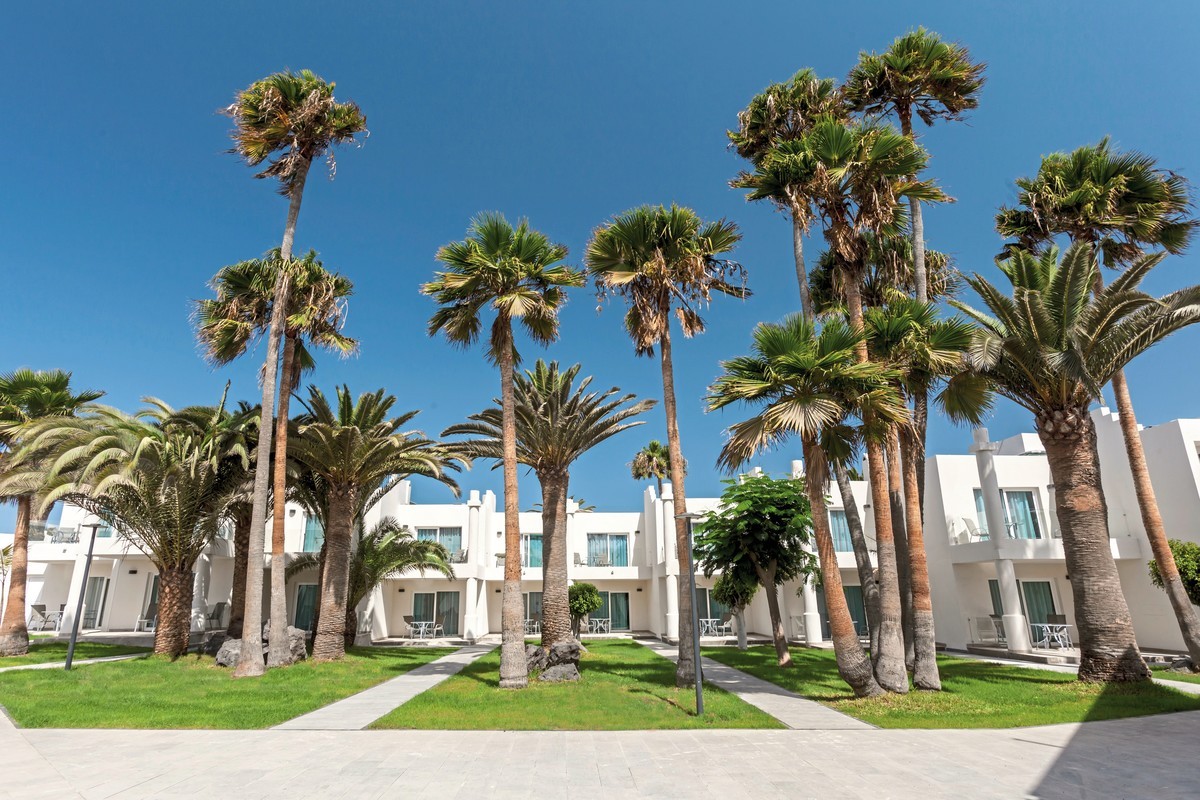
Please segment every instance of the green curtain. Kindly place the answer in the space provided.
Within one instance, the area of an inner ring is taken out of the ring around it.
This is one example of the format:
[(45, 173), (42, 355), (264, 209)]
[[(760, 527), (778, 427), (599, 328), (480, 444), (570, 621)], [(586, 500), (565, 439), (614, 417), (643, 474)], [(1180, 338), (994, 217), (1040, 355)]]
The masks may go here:
[(587, 562), (589, 566), (597, 566), (608, 553), (608, 537), (604, 534), (588, 534), (587, 541)]
[(864, 597), (861, 586), (844, 585), (843, 589), (849, 610), (854, 622), (855, 630), (860, 636), (867, 635), (868, 631)]
[(324, 538), (324, 534), (322, 526), (318, 519), (314, 517), (306, 518), (303, 546), (303, 552), (318, 552), (323, 544)]
[(423, 622), (432, 622), (435, 618), (434, 606), (435, 596), (433, 593), (415, 593), (413, 596), (413, 615), (414, 621)]
[(611, 619), (610, 602), (610, 593), (605, 591), (598, 592), (602, 600), (602, 604), (598, 610), (589, 616), (589, 618), (604, 619)]
[(973, 489), (976, 512), (976, 521), (980, 532), (986, 535), (989, 533), (988, 530), (986, 514), (983, 494), (981, 489)]
[(314, 621), (317, 596), (317, 584), (300, 584), (297, 589), (294, 626), (304, 631), (311, 631)]
[(1032, 623), (1047, 623), (1049, 615), (1056, 613), (1050, 583), (1042, 581), (1026, 582), (1021, 583), (1025, 600), (1027, 622)]
[(611, 558), (610, 565), (614, 567), (623, 567), (628, 566), (628, 537), (624, 535), (610, 535), (608, 540), (610, 557)]
[(437, 592), (436, 598), (437, 618), (445, 617), (442, 621), (445, 635), (450, 636), (459, 634), (459, 592)]
[(1011, 529), (1013, 538), (1022, 539), (1037, 539), (1041, 538), (1033, 495), (1031, 491), (1014, 491), (1005, 493)]
[(526, 619), (531, 620), (541, 620), (542, 612), (542, 600), (543, 594), (540, 592), (530, 592), (525, 595), (526, 615)]
[(542, 555), (543, 549), (542, 550), (543, 536), (540, 534), (532, 534), (525, 537), (526, 546), (525, 559), (525, 566), (530, 567), (543, 567)]
[(1002, 617), (1004, 613), (1001, 592), (999, 587), (998, 580), (993, 579), (988, 581), (990, 595), (994, 614)]
[(836, 552), (853, 552), (853, 547), (845, 511), (841, 510), (829, 510), (831, 532)]
[(610, 619), (610, 630), (629, 630), (630, 626), (629, 615), (629, 594), (626, 592), (614, 592), (609, 595), (610, 610), (611, 614)]

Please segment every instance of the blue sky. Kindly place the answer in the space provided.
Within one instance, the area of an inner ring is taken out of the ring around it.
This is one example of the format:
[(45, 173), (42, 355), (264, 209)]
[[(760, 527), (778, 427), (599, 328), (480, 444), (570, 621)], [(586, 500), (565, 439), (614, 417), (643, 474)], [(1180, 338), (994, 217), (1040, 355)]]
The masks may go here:
[[(287, 4), (25, 4), (7, 10), (1, 55), (8, 112), (0, 174), (0, 268), (7, 275), (2, 370), (23, 366), (71, 369), (78, 385), (105, 390), (110, 403), (132, 411), (145, 394), (179, 405), (215, 401), (229, 378), (233, 397), (254, 398), (257, 353), (243, 363), (214, 371), (197, 356), (188, 306), (220, 266), (260, 254), (280, 241), (286, 202), (227, 151), (229, 121), (215, 112), (251, 81), (281, 68), (312, 68), (365, 109), (371, 134), (361, 147), (339, 151), (336, 181), (316, 173), (308, 185), (296, 240), (355, 281), (347, 332), (363, 341), (361, 355), (349, 361), (323, 356), (313, 380), (327, 390), (345, 381), (355, 392), (385, 387), (433, 434), (486, 405), (499, 389), (480, 352), (458, 352), (424, 333), (432, 305), (417, 289), (434, 272), (436, 247), (463, 236), (470, 217), (483, 209), (528, 219), (580, 258), (591, 230), (613, 214), (638, 204), (677, 202), (738, 223), (746, 236), (735, 256), (748, 267), (753, 299), (714, 301), (707, 334), (676, 346), (682, 433), (692, 496), (718, 493), (720, 477), (711, 466), (735, 412), (705, 415), (700, 401), (721, 360), (744, 352), (754, 322), (776, 319), (798, 307), (787, 221), (767, 206), (751, 206), (725, 183), (742, 165), (725, 147), (725, 132), (753, 93), (805, 66), (840, 79), (862, 50), (883, 49), (899, 34), (922, 24), (964, 44), (989, 65), (980, 107), (967, 122), (920, 131), (932, 156), (931, 173), (958, 202), (925, 213), (929, 245), (952, 253), (961, 269), (995, 275), (993, 211), (1014, 198), (1013, 178), (1035, 172), (1040, 156), (1112, 135), (1119, 146), (1152, 153), (1164, 166), (1200, 180), (1193, 134), (1200, 120), (1190, 79), (1200, 17), (1189, 3), (1060, 3), (607, 3), (585, 4), (488, 3), (322, 4), (300, 1)], [(635, 358), (615, 304), (599, 310), (591, 290), (577, 290), (563, 316), (562, 339), (544, 355), (582, 365), (597, 381), (651, 398), (662, 395), (657, 360)], [(1191, 367), (1200, 331), (1186, 331), (1135, 363), (1129, 371), (1140, 420), (1148, 424), (1199, 414), (1200, 377)], [(626, 464), (644, 440), (665, 436), (661, 406), (643, 427), (595, 449), (574, 468), (572, 491), (603, 508), (632, 508), (638, 500)], [(1196, 273), (1197, 253), (1164, 263), (1148, 284), (1160, 292), (1181, 285)], [(1032, 429), (1028, 413), (1004, 403), (989, 422), (994, 438)], [(931, 452), (964, 452), (970, 434), (938, 420), (930, 428)], [(465, 488), (499, 488), (499, 474), (481, 465), (461, 480)], [(426, 483), (415, 488), (418, 501), (446, 501), (446, 490)], [(767, 470), (784, 470), (795, 448), (761, 458)], [(522, 482), (522, 508), (538, 500), (533, 476)], [(0, 512), (0, 530), (12, 526), (9, 510)]]

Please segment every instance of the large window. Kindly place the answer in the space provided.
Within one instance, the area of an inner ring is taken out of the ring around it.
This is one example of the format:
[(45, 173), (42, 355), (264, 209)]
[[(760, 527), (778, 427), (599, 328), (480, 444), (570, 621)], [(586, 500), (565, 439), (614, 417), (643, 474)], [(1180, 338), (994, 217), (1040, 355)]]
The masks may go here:
[[(1005, 535), (1012, 539), (1043, 539), (1037, 506), (1036, 493), (1032, 490), (1002, 490), (1002, 510), (1004, 515)], [(976, 509), (976, 520), (980, 531), (986, 535), (988, 531), (983, 493), (981, 489), (973, 489)]]
[(845, 511), (841, 510), (829, 510), (831, 532), (836, 552), (853, 552), (853, 547)]
[(697, 614), (700, 619), (723, 619), (724, 615), (731, 612), (729, 607), (717, 601), (712, 595), (710, 589), (696, 588), (697, 604)]
[(540, 622), (542, 614), (542, 592), (530, 592), (523, 595), (525, 610), (525, 616), (526, 620), (536, 620)]
[(315, 617), (317, 598), (317, 584), (299, 584), (296, 589), (295, 611), (294, 618), (294, 626), (304, 631), (312, 631)]
[(601, 591), (602, 605), (598, 610), (589, 615), (589, 619), (609, 619), (609, 631), (630, 630), (629, 607), (629, 592), (609, 592)]
[(616, 534), (599, 533), (595, 534), (588, 534), (588, 566), (623, 567), (628, 566), (628, 536), (624, 534)]
[(543, 564), (543, 547), (542, 549), (543, 538), (542, 534), (523, 534), (521, 544), (522, 567), (542, 568)]
[(975, 488), (973, 491), (976, 513), (976, 522), (979, 530), (984, 536), (988, 536), (988, 529), (983, 494), (981, 489)]
[(462, 549), (462, 527), (417, 527), (417, 539), (423, 541), (435, 541), (441, 544), (448, 552), (452, 556)]
[(419, 592), (413, 594), (413, 617), (415, 621), (424, 622), (439, 622), (443, 627), (445, 636), (459, 635), (459, 591), (451, 592)]
[(1049, 616), (1057, 614), (1050, 581), (1019, 581), (1025, 608), (1026, 621), (1032, 624), (1049, 623)]
[(310, 516), (306, 518), (303, 545), (303, 552), (319, 552), (324, 542), (324, 533), (323, 526), (316, 517)]

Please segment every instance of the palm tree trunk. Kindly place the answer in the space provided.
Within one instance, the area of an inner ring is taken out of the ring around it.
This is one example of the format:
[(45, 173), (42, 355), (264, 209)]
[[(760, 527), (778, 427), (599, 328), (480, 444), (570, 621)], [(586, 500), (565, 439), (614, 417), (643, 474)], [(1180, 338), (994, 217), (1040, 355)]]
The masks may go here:
[(858, 697), (873, 697), (884, 693), (873, 674), (871, 661), (863, 651), (846, 601), (831, 533), (823, 485), (810, 477), (819, 473), (820, 460), (823, 456), (814, 442), (806, 438), (801, 441), (810, 478), (805, 480), (806, 491), (811, 507), (814, 532), (822, 581), (838, 673)]
[[(916, 198), (909, 198), (911, 225), (911, 236), (913, 251), (914, 297), (919, 303), (929, 303), (928, 280), (922, 206)], [(917, 493), (919, 508), (923, 513), (928, 407), (927, 387), (923, 386), (913, 391), (914, 428), (916, 432), (916, 444), (913, 455), (917, 474)], [(915, 140), (912, 127), (911, 107), (898, 108), (902, 134), (911, 140)]]
[[(880, 597), (879, 644), (872, 654), (876, 679), (881, 687), (891, 692), (904, 693), (908, 691), (908, 675), (905, 667), (900, 595), (897, 574), (897, 560), (892, 530), (887, 481), (887, 471), (883, 448), (876, 437), (868, 435), (865, 440), (876, 534), (877, 576)], [(863, 331), (863, 314), (860, 281), (851, 278), (846, 281), (846, 295), (851, 326), (858, 331)], [(868, 360), (866, 342), (862, 341), (856, 348), (860, 363)], [(873, 420), (864, 419), (864, 426), (869, 429)]]
[(902, 443), (902, 456), (911, 587), (914, 656), (913, 683), (919, 689), (932, 691), (942, 689), (936, 658), (936, 641), (931, 599), (931, 590), (923, 534), (923, 525), (917, 483), (917, 469), (915, 456), (917, 435), (915, 430), (904, 436)]
[(901, 613), (906, 667), (911, 673), (915, 658), (913, 646), (913, 602), (910, 567), (909, 545), (905, 521), (906, 513), (898, 429), (894, 425), (888, 431), (886, 440), (888, 472), (889, 506), (897, 561), (897, 576), (901, 601)]
[[(250, 539), (248, 545), (249, 562), (247, 570), (244, 623), (250, 625), (254, 635), (243, 637), (239, 661), (233, 673), (234, 677), (260, 676), (265, 672), (261, 638), (257, 633), (262, 627), (262, 598), (263, 578), (262, 555), (265, 550), (265, 532), (270, 470), (265, 468), (271, 459), (280, 339), (284, 334), (285, 313), (289, 291), (288, 270), (280, 268), (275, 286), (263, 373), (259, 436), (257, 448)], [(305, 159), (298, 168), (295, 181), (289, 195), (289, 206), (281, 248), (281, 260), (284, 264), (291, 259), (295, 230), (306, 180), (311, 161)]]
[(233, 545), (234, 551), (230, 611), (230, 620), (226, 632), (227, 638), (240, 639), (242, 635), (248, 555), (248, 544), (250, 533), (250, 515), (248, 509), (239, 509), (233, 513), (234, 532)]
[(24, 655), (28, 652), (29, 644), (26, 616), (26, 591), (28, 568), (28, 545), (31, 513), (32, 495), (18, 495), (8, 592), (3, 620), (0, 624), (0, 656)]
[(345, 654), (345, 629), (347, 614), (349, 572), (354, 503), (350, 494), (344, 490), (332, 488), (329, 493), (328, 527), (324, 543), (325, 555), (321, 579), (320, 614), (313, 643), (313, 660), (318, 661), (340, 660)]
[(676, 542), (679, 572), (678, 589), (679, 629), (676, 683), (680, 688), (694, 685), (700, 665), (695, 663), (693, 648), (693, 597), (684, 576), (690, 576), (693, 568), (688, 535), (689, 520), (679, 516), (687, 513), (684, 481), (685, 465), (681, 448), (674, 383), (671, 341), (669, 323), (660, 340), (660, 351), (670, 470), (673, 490)]
[(760, 566), (755, 559), (754, 565), (759, 581), (765, 591), (771, 625), (773, 643), (777, 654), (777, 666), (782, 667), (792, 667), (792, 662), (778, 602), (778, 587), (776, 583), (777, 562), (772, 562), (765, 567)]
[(862, 522), (845, 465), (838, 463), (833, 465), (833, 470), (839, 489), (850, 535), (866, 613), (871, 652), (877, 652), (880, 615), (879, 608), (879, 591), (875, 567), (871, 563), (871, 558)]
[(571, 638), (571, 621), (568, 592), (567, 527), (567, 474), (547, 471), (538, 475), (542, 486), (543, 550), (543, 570), (541, 644), (546, 648)]
[(801, 302), (802, 311), (804, 319), (808, 321), (813, 321), (815, 311), (813, 305), (803, 250), (803, 237), (804, 233), (803, 218), (803, 211), (799, 208), (797, 203), (793, 202), (791, 210), (794, 261)]
[[(283, 339), (283, 353), (278, 408), (275, 421), (275, 431), (272, 498), (273, 502), (272, 521), (270, 623), (269, 642), (287, 642), (287, 616), (285, 534), (287, 475), (287, 449), (290, 397), (294, 387), (296, 339), (285, 331)], [(282, 666), (292, 662), (291, 647), (270, 646), (268, 656), (267, 667)]]
[(927, 387), (921, 387), (913, 390), (913, 416), (912, 427), (914, 432), (913, 453), (917, 479), (917, 490), (918, 506), (923, 522), (924, 497), (925, 499), (926, 447), (928, 423), (928, 396)]
[(159, 568), (160, 587), (158, 617), (154, 638), (154, 653), (176, 658), (186, 654), (190, 642), (191, 618), (195, 575), (189, 567), (155, 565)]
[(501, 377), (502, 443), (504, 495), (505, 551), (502, 602), (502, 638), (499, 687), (511, 689), (522, 689), (528, 686), (528, 673), (524, 641), (524, 615), (521, 579), (518, 479), (514, 385), (514, 352), (511, 320), (504, 316), (496, 322), (501, 328), (498, 358)]
[(1113, 376), (1112, 383), (1119, 419), (1143, 523), (1162, 582), (1174, 612), (1194, 669), (1200, 670), (1200, 619), (1186, 592), (1171, 550), (1152, 484), (1124, 371), (1120, 370)]
[(1038, 433), (1045, 448), (1055, 488), (1055, 506), (1061, 529), (1067, 568), (1072, 588), (1081, 653), (1079, 679), (1092, 682), (1119, 682), (1149, 680), (1150, 673), (1141, 657), (1110, 546), (1106, 503), (1102, 488), (1094, 424), (1085, 406), (1039, 414), (1037, 418)]

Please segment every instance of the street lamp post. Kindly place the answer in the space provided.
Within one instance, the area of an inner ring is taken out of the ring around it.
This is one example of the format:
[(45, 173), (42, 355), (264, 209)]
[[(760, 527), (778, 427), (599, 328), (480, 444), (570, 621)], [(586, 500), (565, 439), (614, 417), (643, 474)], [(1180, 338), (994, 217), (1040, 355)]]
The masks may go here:
[(80, 620), (87, 588), (88, 577), (93, 556), (94, 546), (98, 528), (100, 527), (99, 522), (80, 526), (91, 529), (91, 535), (83, 573), (82, 586), (78, 597), (64, 670), (68, 672), (71, 668), (80, 625)]
[(687, 541), (690, 567), (689, 574), (691, 600), (692, 632), (697, 716), (702, 716), (704, 712), (703, 703), (702, 685), (703, 681), (699, 637), (699, 622), (696, 589), (694, 549), (694, 521), (703, 515), (695, 513), (685, 513), (676, 515), (676, 519), (684, 519), (687, 523)]

